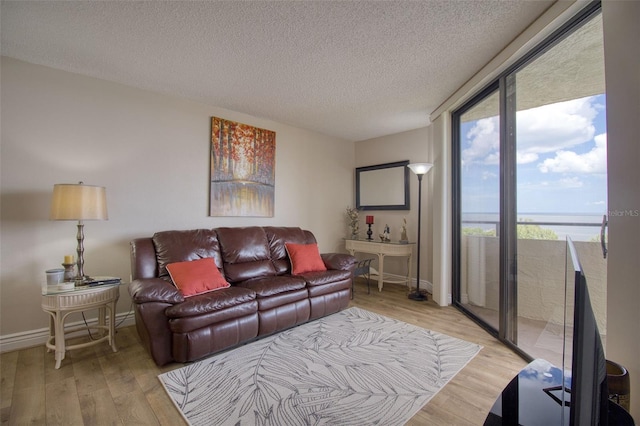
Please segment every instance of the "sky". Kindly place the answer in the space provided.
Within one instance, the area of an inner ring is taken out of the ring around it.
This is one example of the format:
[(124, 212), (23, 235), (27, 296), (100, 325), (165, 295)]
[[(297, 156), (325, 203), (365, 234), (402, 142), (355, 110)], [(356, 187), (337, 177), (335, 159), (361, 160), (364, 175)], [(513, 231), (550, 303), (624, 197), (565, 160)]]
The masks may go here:
[[(591, 214), (601, 215), (607, 212), (606, 145), (606, 120), (605, 95), (597, 95), (519, 111), (516, 116), (517, 197), (518, 214), (529, 213)], [(463, 123), (461, 127), (462, 143), (462, 212), (494, 213), (499, 211), (499, 118), (496, 116)]]

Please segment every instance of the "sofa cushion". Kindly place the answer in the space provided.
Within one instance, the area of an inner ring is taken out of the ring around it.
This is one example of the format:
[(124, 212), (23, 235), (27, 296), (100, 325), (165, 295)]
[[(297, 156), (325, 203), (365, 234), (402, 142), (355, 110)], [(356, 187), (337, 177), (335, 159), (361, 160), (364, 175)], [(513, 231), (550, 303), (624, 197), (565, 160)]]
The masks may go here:
[(251, 290), (255, 292), (258, 299), (272, 296), (292, 291), (304, 289), (306, 287), (306, 283), (304, 279), (300, 277), (288, 276), (273, 276), (269, 277), (260, 277), (247, 280), (237, 284), (237, 285)]
[(309, 296), (307, 289), (305, 287), (304, 289), (296, 290), (267, 297), (257, 299), (259, 313), (262, 314), (267, 311), (270, 310), (285, 306), (290, 306), (296, 311), (302, 307), (299, 302), (308, 302)]
[(224, 227), (216, 229), (218, 240), (223, 261), (223, 266), (225, 274), (225, 278), (232, 283), (236, 283), (255, 277), (274, 276), (276, 272), (271, 261), (270, 252), (267, 237), (263, 228), (259, 227), (241, 227), (233, 228)]
[(317, 243), (312, 234), (310, 238), (300, 227), (264, 227), (267, 237), (271, 254), (271, 259), (277, 274), (280, 275), (290, 273), (291, 267), (288, 255), (285, 247), (285, 243), (306, 244)]
[(198, 295), (188, 298), (183, 302), (172, 306), (166, 309), (165, 313), (168, 318), (178, 318), (194, 316), (206, 314), (223, 310), (250, 302), (256, 300), (256, 293), (248, 288), (236, 287), (229, 287), (214, 292), (210, 292)]
[(301, 244), (285, 243), (285, 247), (289, 256), (291, 264), (292, 274), (296, 275), (307, 272), (320, 271), (326, 271), (326, 267), (320, 255), (317, 244)]
[[(257, 301), (252, 301), (228, 308), (215, 311), (200, 315), (195, 316), (172, 318), (169, 319), (169, 326), (172, 332), (177, 333), (187, 333), (196, 330), (209, 327), (213, 325), (240, 318), (250, 318), (252, 315), (257, 317), (258, 305)], [(257, 332), (251, 333), (254, 338)]]
[(307, 289), (311, 300), (317, 297), (337, 293), (345, 290), (349, 292), (351, 291), (352, 280), (350, 271), (334, 271), (330, 270), (325, 272), (311, 272), (303, 274), (302, 277), (306, 279), (307, 283)]
[(168, 278), (169, 274), (166, 268), (167, 264), (206, 258), (213, 258), (217, 267), (222, 268), (222, 261), (220, 254), (219, 245), (216, 232), (212, 230), (202, 229), (195, 230), (165, 231), (156, 233), (152, 238), (156, 253), (156, 258), (158, 265), (158, 276)]
[(182, 292), (184, 296), (190, 296), (229, 287), (230, 283), (226, 282), (215, 264), (213, 258), (204, 258), (191, 261), (171, 263), (167, 265), (167, 269), (175, 286)]

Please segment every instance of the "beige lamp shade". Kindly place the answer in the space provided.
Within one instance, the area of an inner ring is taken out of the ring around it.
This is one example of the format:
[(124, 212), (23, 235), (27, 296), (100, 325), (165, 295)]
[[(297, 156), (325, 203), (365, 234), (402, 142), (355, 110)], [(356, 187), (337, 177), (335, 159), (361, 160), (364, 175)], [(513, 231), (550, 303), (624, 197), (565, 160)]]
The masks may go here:
[(54, 184), (50, 215), (50, 220), (108, 220), (106, 200), (106, 191), (105, 187), (80, 184)]

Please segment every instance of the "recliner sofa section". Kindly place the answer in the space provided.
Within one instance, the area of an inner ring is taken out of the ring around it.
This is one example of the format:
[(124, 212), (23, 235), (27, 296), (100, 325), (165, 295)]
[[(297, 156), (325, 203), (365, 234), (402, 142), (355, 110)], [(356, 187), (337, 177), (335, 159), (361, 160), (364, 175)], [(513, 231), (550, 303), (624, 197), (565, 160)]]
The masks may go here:
[[(136, 239), (131, 242), (131, 263), (132, 281), (129, 286), (129, 292), (133, 300), (137, 331), (144, 345), (157, 365), (161, 366), (173, 361), (190, 362), (253, 340), (345, 309), (349, 305), (352, 277), (357, 259), (349, 255), (338, 253), (320, 254), (327, 271), (305, 272), (294, 276), (284, 243), (303, 244), (317, 244), (312, 232), (293, 227), (224, 227), (214, 229), (179, 230), (158, 232), (152, 237)], [(174, 285), (166, 265), (211, 257), (230, 287), (188, 297), (184, 296)]]

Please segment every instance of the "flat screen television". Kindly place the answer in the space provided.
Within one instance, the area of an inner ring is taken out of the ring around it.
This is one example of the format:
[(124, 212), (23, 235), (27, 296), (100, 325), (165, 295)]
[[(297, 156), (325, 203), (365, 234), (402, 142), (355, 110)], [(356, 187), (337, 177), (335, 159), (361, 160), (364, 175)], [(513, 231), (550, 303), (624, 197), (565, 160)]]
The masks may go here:
[[(570, 395), (570, 426), (599, 425), (608, 425), (608, 393), (607, 384), (606, 361), (603, 347), (589, 295), (586, 278), (573, 241), (567, 236), (566, 264), (567, 268), (566, 279), (567, 303), (573, 295), (573, 327), (571, 364), (570, 369), (564, 368), (565, 372), (570, 370), (570, 380), (565, 380), (565, 384), (568, 388), (564, 395)], [(566, 308), (565, 313), (571, 311)], [(571, 304), (565, 303), (566, 307)]]
[(495, 402), (484, 423), (485, 426), (510, 425), (557, 425), (586, 426), (590, 425), (635, 426), (633, 418), (620, 406), (609, 400), (607, 384), (606, 361), (602, 342), (590, 300), (586, 277), (573, 242), (567, 237), (565, 267), (564, 333), (563, 357), (561, 368), (543, 359), (534, 360), (509, 382)]

